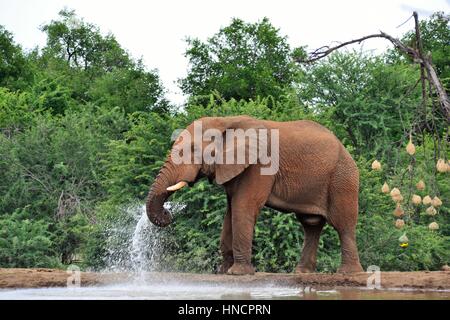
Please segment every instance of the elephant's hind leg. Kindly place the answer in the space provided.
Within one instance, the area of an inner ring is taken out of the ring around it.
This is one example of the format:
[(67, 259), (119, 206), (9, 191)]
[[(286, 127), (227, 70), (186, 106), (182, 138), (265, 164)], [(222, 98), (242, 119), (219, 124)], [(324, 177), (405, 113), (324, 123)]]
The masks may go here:
[(338, 270), (339, 273), (345, 273), (362, 272), (363, 270), (359, 260), (356, 243), (355, 230), (349, 231), (350, 230), (342, 231), (338, 230), (341, 246), (341, 265)]
[(359, 174), (356, 165), (348, 152), (342, 150), (340, 159), (336, 167), (336, 170), (330, 182), (329, 195), (329, 204), (328, 221), (337, 231), (340, 239), (341, 247), (341, 265), (337, 272), (359, 272), (363, 271), (359, 259), (355, 233), (356, 229), (358, 213)]
[(319, 242), (321, 232), (326, 221), (323, 217), (319, 216), (313, 216), (314, 219), (308, 219), (309, 215), (296, 214), (297, 218), (302, 224), (304, 231), (304, 240), (301, 258), (300, 261), (295, 270), (296, 273), (308, 273), (315, 272), (316, 268), (316, 260), (317, 250)]
[(332, 200), (332, 204), (330, 208), (329, 222), (336, 230), (339, 236), (341, 247), (341, 265), (338, 271), (343, 273), (358, 272), (362, 272), (363, 270), (360, 263), (356, 241), (356, 229), (358, 209), (357, 194), (356, 192), (354, 198), (357, 198), (352, 201), (347, 195), (336, 195)]

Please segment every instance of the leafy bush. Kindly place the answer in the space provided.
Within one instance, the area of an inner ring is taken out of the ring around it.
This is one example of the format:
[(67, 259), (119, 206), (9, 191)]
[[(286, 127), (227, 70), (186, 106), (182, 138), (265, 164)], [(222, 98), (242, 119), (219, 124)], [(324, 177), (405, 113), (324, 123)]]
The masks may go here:
[(4, 267), (57, 267), (61, 266), (56, 256), (57, 252), (55, 250), (52, 235), (49, 231), (49, 227), (50, 223), (43, 220), (34, 221), (27, 218), (30, 214), (25, 210), (18, 210), (8, 215), (4, 215), (0, 216), (0, 265)]

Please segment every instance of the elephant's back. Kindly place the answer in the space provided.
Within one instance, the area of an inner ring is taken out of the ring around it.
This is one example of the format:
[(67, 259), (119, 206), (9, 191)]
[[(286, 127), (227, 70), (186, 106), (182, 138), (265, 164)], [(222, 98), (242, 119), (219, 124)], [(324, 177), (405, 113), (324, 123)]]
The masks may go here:
[(279, 122), (275, 121), (265, 121), (267, 127), (273, 128), (273, 129), (277, 128), (281, 131), (289, 131), (295, 133), (302, 133), (313, 134), (328, 135), (332, 138), (337, 139), (333, 132), (328, 129), (322, 125), (316, 122), (309, 120), (296, 120), (294, 121)]
[[(288, 149), (289, 152), (294, 152), (296, 151), (309, 153), (313, 152), (328, 157), (328, 160), (338, 160), (333, 155), (337, 157), (343, 147), (342, 143), (338, 139), (329, 129), (316, 122), (308, 120), (299, 120), (295, 121), (282, 122), (270, 121), (266, 121), (265, 126), (271, 129), (279, 129), (280, 147), (283, 149)], [(282, 144), (290, 144), (290, 147)]]

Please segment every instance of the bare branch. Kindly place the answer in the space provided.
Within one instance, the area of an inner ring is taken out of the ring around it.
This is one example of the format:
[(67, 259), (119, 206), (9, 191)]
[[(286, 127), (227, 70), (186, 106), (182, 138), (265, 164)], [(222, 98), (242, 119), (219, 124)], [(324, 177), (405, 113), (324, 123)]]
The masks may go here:
[[(432, 84), (438, 94), (441, 106), (444, 114), (450, 123), (450, 101), (447, 94), (440, 81), (429, 57), (424, 56), (420, 45), (417, 50), (404, 44), (399, 40), (381, 31), (377, 34), (373, 34), (356, 39), (344, 42), (334, 47), (324, 46), (317, 49), (310, 53), (308, 58), (304, 59), (300, 58), (296, 59), (296, 62), (301, 63), (311, 63), (323, 58), (335, 51), (345, 46), (356, 43), (360, 43), (368, 39), (377, 38), (383, 38), (389, 40), (398, 50), (402, 51), (412, 58), (413, 62), (418, 63), (425, 69), (428, 76), (428, 79)], [(414, 18), (418, 21), (417, 14), (415, 11), (413, 14)], [(424, 79), (423, 72), (420, 78)], [(417, 23), (416, 24), (416, 30), (418, 27)]]
[(345, 46), (356, 43), (360, 43), (365, 40), (373, 38), (385, 38), (395, 45), (394, 46), (403, 51), (413, 58), (417, 62), (422, 62), (417, 52), (413, 49), (407, 46), (402, 43), (397, 39), (381, 31), (379, 33), (366, 36), (356, 39), (344, 42), (334, 47), (324, 46), (315, 50), (311, 53), (307, 59), (297, 59), (297, 63), (310, 63), (318, 60), (323, 58), (327, 56), (333, 52)]

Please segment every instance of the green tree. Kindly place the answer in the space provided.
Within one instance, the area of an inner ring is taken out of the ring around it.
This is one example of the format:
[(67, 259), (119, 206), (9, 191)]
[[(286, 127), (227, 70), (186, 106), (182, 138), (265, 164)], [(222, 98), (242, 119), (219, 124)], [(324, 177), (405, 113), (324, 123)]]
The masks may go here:
[(6, 87), (12, 90), (23, 89), (31, 82), (33, 76), (25, 54), (22, 51), (21, 47), (14, 43), (12, 34), (0, 25), (0, 87)]
[[(112, 34), (103, 36), (98, 27), (76, 16), (74, 10), (61, 10), (58, 18), (45, 25), (41, 28), (47, 35), (47, 43), (43, 50), (43, 55), (35, 58), (35, 63), (40, 71), (37, 78), (38, 92), (43, 85), (52, 85), (70, 94), (72, 98), (80, 102), (89, 101), (104, 106), (122, 108), (127, 113), (138, 111), (154, 111), (163, 113), (169, 111), (169, 105), (164, 96), (165, 92), (156, 70), (147, 71), (141, 61), (134, 61), (120, 45)], [(49, 101), (53, 109), (62, 109), (54, 107), (62, 104)]]
[(39, 108), (38, 104), (29, 103), (33, 95), (28, 92), (12, 92), (4, 87), (0, 87), (0, 132), (4, 134), (6, 138), (10, 138), (15, 134), (19, 133), (28, 128), (35, 123), (35, 115), (40, 114), (43, 110)]
[(169, 112), (170, 108), (169, 104), (163, 96), (164, 90), (156, 72), (146, 72), (144, 68), (140, 63), (132, 68), (122, 69), (118, 68), (101, 76), (96, 79), (88, 91), (90, 99), (96, 104), (111, 107), (118, 107), (122, 108), (128, 113), (139, 111), (153, 111), (161, 114)]
[(146, 196), (150, 186), (164, 161), (170, 146), (170, 137), (173, 130), (177, 128), (174, 119), (167, 116), (162, 116), (156, 113), (136, 113), (131, 118), (132, 124), (130, 130), (127, 131), (122, 139), (111, 140), (107, 146), (107, 151), (101, 161), (105, 173), (103, 183), (108, 193), (109, 201), (118, 204), (126, 204), (131, 198), (143, 200)]
[(64, 9), (59, 12), (60, 20), (54, 20), (42, 27), (42, 31), (46, 32), (47, 36), (47, 43), (46, 50), (68, 62), (70, 66), (80, 68), (91, 73), (111, 71), (114, 68), (125, 68), (130, 66), (132, 62), (125, 51), (119, 45), (113, 35), (102, 36), (99, 30), (95, 25), (88, 23), (77, 17), (74, 11)]
[(30, 214), (23, 210), (19, 209), (10, 214), (0, 216), (0, 266), (5, 267), (57, 267), (61, 265), (56, 257), (57, 254), (54, 249), (52, 235), (49, 231), (49, 222), (45, 220), (38, 220), (30, 219)]
[(182, 91), (191, 96), (205, 96), (216, 90), (226, 100), (233, 98), (237, 100), (242, 99), (246, 100), (253, 99), (259, 96), (264, 97), (271, 96), (277, 99), (283, 94), (283, 89), (291, 84), (294, 79), (296, 69), (291, 58), (291, 51), (286, 38), (279, 34), (279, 30), (272, 26), (266, 17), (258, 23), (246, 23), (239, 19), (233, 19), (230, 25), (223, 28), (205, 42), (193, 38), (187, 39), (188, 47), (185, 56), (189, 59), (190, 67), (187, 77), (179, 81)]
[(119, 139), (128, 128), (128, 122), (123, 112), (118, 108), (99, 108), (88, 105), (66, 112), (64, 116), (54, 116), (48, 112), (37, 113), (29, 119), (30, 113), (25, 112), (21, 115), (22, 108), (5, 111), (15, 111), (17, 115), (5, 122), (18, 121), (12, 128), (20, 128), (0, 134), (0, 219), (8, 219), (9, 213), (19, 209), (26, 209), (27, 215), (23, 218), (35, 221), (44, 221), (50, 225), (47, 231), (51, 234), (52, 248), (56, 258), (65, 263), (69, 262), (82, 246), (88, 231), (85, 227), (96, 220), (95, 206), (104, 199), (106, 194), (101, 182), (103, 171), (100, 161), (110, 139)]

